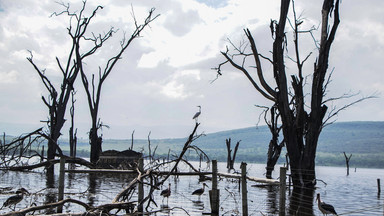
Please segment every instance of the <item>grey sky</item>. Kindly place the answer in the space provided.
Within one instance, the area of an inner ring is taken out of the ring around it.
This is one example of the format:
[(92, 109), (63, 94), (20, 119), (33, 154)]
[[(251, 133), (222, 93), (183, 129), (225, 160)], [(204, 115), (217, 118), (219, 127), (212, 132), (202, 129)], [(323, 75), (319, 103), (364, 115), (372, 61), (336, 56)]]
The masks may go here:
[[(117, 49), (125, 31), (129, 35), (133, 27), (131, 9), (132, 4), (138, 21), (142, 21), (150, 8), (155, 7), (160, 16), (128, 50), (104, 85), (100, 115), (101, 121), (112, 128), (103, 130), (104, 138), (129, 138), (134, 129), (137, 138), (144, 138), (151, 131), (151, 138), (178, 137), (186, 137), (195, 124), (191, 117), (198, 111), (197, 105), (202, 105), (201, 125), (200, 130), (206, 133), (253, 126), (257, 124), (260, 111), (254, 105), (262, 105), (268, 101), (261, 97), (241, 73), (225, 66), (224, 75), (211, 84), (216, 77), (215, 71), (211, 69), (224, 60), (219, 51), (224, 51), (228, 44), (227, 37), (236, 44), (244, 40), (243, 28), (250, 28), (256, 40), (259, 51), (268, 56), (271, 49), (271, 40), (269, 28), (269, 19), (278, 19), (279, 1), (259, 0), (230, 0), (226, 1), (208, 0), (189, 0), (133, 1), (119, 0), (101, 1), (89, 0), (87, 8), (91, 11), (98, 3), (106, 7), (99, 11), (90, 29), (96, 33), (107, 31), (111, 25), (120, 30), (102, 50), (87, 63), (89, 70), (101, 63)], [(47, 120), (47, 110), (40, 97), (47, 94), (38, 76), (26, 59), (29, 50), (33, 51), (35, 62), (42, 68), (46, 68), (46, 74), (59, 84), (60, 78), (55, 60), (56, 55), (64, 61), (70, 42), (66, 29), (68, 22), (67, 16), (49, 17), (54, 11), (62, 11), (61, 7), (52, 0), (35, 1), (31, 0), (0, 0), (0, 98), (0, 132), (10, 133), (16, 135), (43, 125), (40, 120)], [(382, 65), (384, 58), (384, 0), (343, 0), (340, 9), (341, 23), (331, 50), (330, 69), (334, 68), (333, 79), (329, 87), (328, 97), (339, 96), (344, 93), (361, 91), (361, 96), (376, 94), (379, 98), (366, 101), (348, 109), (337, 116), (337, 121), (384, 121), (384, 115), (382, 94), (384, 90), (384, 80)], [(321, 1), (297, 0), (296, 5), (297, 13), (303, 15), (306, 27), (319, 26)], [(77, 81), (76, 125), (79, 129), (79, 136), (85, 137), (90, 123), (87, 106), (82, 88)], [(306, 67), (307, 74), (311, 73), (316, 52), (312, 39), (307, 35), (302, 38), (303, 49), (302, 56), (309, 52), (314, 52)], [(71, 9), (80, 9), (80, 1), (73, 1)], [(267, 74), (272, 68), (265, 61), (263, 65)], [(341, 106), (351, 101), (346, 100), (333, 105)], [(294, 67), (288, 64), (288, 70), (294, 71)], [(293, 54), (292, 48), (287, 54)], [(64, 128), (63, 135), (68, 134)], [(290, 29), (287, 34), (291, 38)]]

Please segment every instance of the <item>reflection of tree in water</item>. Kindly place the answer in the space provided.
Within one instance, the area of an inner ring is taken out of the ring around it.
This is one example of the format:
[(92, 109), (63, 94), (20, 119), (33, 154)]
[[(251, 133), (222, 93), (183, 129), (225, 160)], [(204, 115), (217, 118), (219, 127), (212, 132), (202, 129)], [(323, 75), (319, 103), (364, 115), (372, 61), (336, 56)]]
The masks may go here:
[[(44, 204), (47, 204), (56, 202), (56, 200), (57, 194), (50, 190), (49, 189), (52, 188), (52, 189), (56, 187), (55, 186), (54, 175), (52, 175), (49, 173), (47, 173), (46, 178), (46, 188), (48, 189), (47, 191), (45, 195), (45, 200)], [(56, 209), (54, 208), (48, 208), (45, 213), (48, 214), (54, 214), (56, 213)]]
[(314, 215), (313, 208), (314, 193), (314, 189), (304, 188), (293, 188), (292, 194), (290, 197), (289, 215)]
[(265, 188), (267, 188), (267, 213), (270, 214), (274, 214), (272, 215), (278, 214), (279, 207), (278, 204), (277, 199), (277, 195), (279, 192), (279, 188), (275, 186), (271, 185), (269, 185)]
[(97, 184), (97, 174), (95, 173), (89, 173), (88, 178), (89, 186), (88, 195), (87, 193), (88, 201), (88, 205), (93, 206), (94, 206), (95, 202), (95, 199), (96, 189), (99, 189), (100, 187), (101, 186)]

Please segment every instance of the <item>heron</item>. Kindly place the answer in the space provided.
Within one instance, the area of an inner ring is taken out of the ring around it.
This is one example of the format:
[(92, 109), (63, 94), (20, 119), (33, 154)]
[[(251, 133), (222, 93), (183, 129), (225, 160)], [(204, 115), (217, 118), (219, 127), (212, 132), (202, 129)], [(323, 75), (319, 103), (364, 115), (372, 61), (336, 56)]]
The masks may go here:
[(200, 196), (204, 193), (205, 189), (205, 187), (207, 187), (209, 186), (205, 183), (203, 183), (203, 187), (194, 191), (192, 194), (193, 195), (198, 195), (199, 197), (200, 200)]
[(201, 113), (201, 106), (196, 106), (199, 107), (199, 111), (193, 116), (193, 119), (195, 119), (197, 123), (198, 119), (198, 118)]
[(169, 183), (168, 188), (163, 190), (162, 190), (160, 195), (163, 196), (163, 202), (165, 197), (167, 198), (167, 204), (168, 202), (168, 198), (171, 194), (171, 183)]
[(318, 205), (319, 210), (324, 214), (322, 215), (334, 214), (332, 215), (337, 215), (337, 214), (333, 206), (324, 202), (322, 202), (320, 198), (320, 194), (318, 192), (317, 196), (316, 201), (317, 199)]
[(26, 194), (30, 194), (25, 188), (21, 188), (16, 191), (16, 195), (14, 195), (10, 197), (4, 202), (2, 207), (1, 209), (8, 206), (14, 205), (13, 211), (14, 210), (15, 210), (17, 204), (23, 199), (25, 193)]

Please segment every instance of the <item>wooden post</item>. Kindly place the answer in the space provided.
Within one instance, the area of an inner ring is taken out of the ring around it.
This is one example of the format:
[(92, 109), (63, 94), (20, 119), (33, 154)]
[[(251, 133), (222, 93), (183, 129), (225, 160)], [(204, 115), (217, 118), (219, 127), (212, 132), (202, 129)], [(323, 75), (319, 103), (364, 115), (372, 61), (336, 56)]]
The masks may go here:
[[(144, 198), (144, 186), (141, 180), (140, 183), (138, 185), (138, 209), (139, 213), (142, 213), (143, 211), (143, 205), (140, 204), (140, 203)], [(144, 172), (144, 165), (143, 158), (140, 158), (138, 163), (138, 167), (140, 172)]]
[(247, 187), (246, 172), (246, 168), (247, 164), (243, 162), (241, 164), (241, 179), (242, 203), (242, 215), (244, 216), (248, 216), (248, 211), (247, 194)]
[(212, 160), (212, 190), (209, 191), (210, 200), (211, 208), (211, 215), (219, 215), (219, 211), (220, 195), (220, 191), (218, 190), (217, 177), (217, 171), (218, 173), (217, 164), (217, 160)]
[[(60, 165), (59, 178), (58, 195), (58, 201), (59, 201), (63, 200), (64, 196), (64, 189), (65, 167), (65, 158), (61, 157), (60, 160)], [(57, 207), (57, 213), (62, 213), (63, 206), (61, 205)]]
[(287, 168), (285, 167), (280, 167), (280, 195), (279, 216), (285, 216), (285, 212), (286, 194), (286, 174)]
[(378, 177), (377, 181), (378, 193), (378, 197), (380, 195), (381, 191), (380, 179)]

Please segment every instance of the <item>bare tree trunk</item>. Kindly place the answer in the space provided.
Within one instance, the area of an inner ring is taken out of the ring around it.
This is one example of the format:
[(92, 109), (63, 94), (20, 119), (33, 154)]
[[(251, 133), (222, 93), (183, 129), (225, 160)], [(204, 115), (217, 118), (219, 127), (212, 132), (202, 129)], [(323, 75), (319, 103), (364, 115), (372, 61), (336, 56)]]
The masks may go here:
[[(88, 55), (81, 55), (78, 48), (75, 49), (76, 57), (76, 62), (79, 69), (80, 69), (83, 86), (85, 90), (87, 96), (88, 104), (92, 120), (92, 124), (89, 136), (91, 149), (90, 158), (92, 163), (96, 163), (98, 161), (102, 148), (102, 138), (98, 134), (98, 130), (103, 126), (99, 118), (98, 114), (101, 96), (101, 92), (103, 84), (107, 77), (109, 76), (117, 62), (121, 59), (122, 55), (129, 46), (134, 39), (140, 36), (140, 33), (155, 19), (160, 15), (153, 16), (154, 8), (152, 8), (149, 12), (143, 24), (139, 25), (135, 22), (136, 27), (130, 38), (127, 41), (125, 37), (120, 43), (120, 49), (116, 56), (110, 58), (106, 63), (104, 69), (98, 66), (98, 70), (97, 74), (99, 75), (98, 83), (95, 83), (95, 73), (92, 74), (92, 79), (90, 83), (85, 72), (83, 65), (83, 58)], [(108, 32), (103, 35), (96, 37), (87, 39), (95, 43), (95, 49), (100, 48), (106, 40), (112, 37), (115, 32), (112, 27)]]
[[(289, 58), (297, 64), (297, 73), (290, 76), (291, 80), (287, 80), (286, 65), (283, 59), (286, 59), (285, 51), (287, 46), (287, 39), (285, 27), (287, 22), (290, 4), (291, 0), (281, 0), (280, 16), (278, 21), (272, 20), (270, 28), (274, 40), (273, 44), (272, 59), (260, 55), (257, 50), (255, 41), (249, 29), (244, 30), (249, 41), (249, 45), (253, 55), (244, 52), (242, 48), (235, 47), (236, 54), (229, 54), (229, 50), (222, 53), (227, 60), (216, 67), (218, 75), (221, 75), (221, 68), (224, 64), (229, 63), (244, 74), (260, 94), (271, 101), (276, 105), (281, 119), (285, 145), (287, 149), (291, 170), (291, 175), (294, 187), (312, 187), (316, 184), (315, 177), (315, 159), (318, 139), (322, 129), (324, 117), (327, 111), (327, 107), (323, 98), (326, 91), (327, 84), (325, 77), (327, 73), (330, 48), (335, 36), (339, 21), (339, 0), (334, 4), (334, 0), (324, 0), (322, 10), (322, 21), (321, 38), (319, 46), (319, 53), (314, 66), (313, 78), (310, 95), (310, 104), (305, 104), (303, 65), (311, 54), (310, 52), (304, 60), (300, 60), (299, 49), (299, 33), (309, 33), (314, 30), (304, 31), (300, 30), (299, 27), (304, 21), (296, 17), (293, 0), (292, 3), (294, 20), (290, 22), (294, 35), (295, 58)], [(275, 83), (272, 88), (264, 78), (260, 56), (272, 64)], [(245, 65), (246, 59), (251, 55), (254, 60), (254, 65)], [(255, 69), (257, 79), (253, 78), (247, 68)], [(333, 24), (331, 25), (329, 20), (333, 11)], [(242, 57), (241, 63), (236, 63), (237, 59)], [(272, 137), (271, 145), (273, 146), (274, 142)], [(308, 106), (308, 112), (305, 110)]]
[(227, 154), (227, 169), (232, 170), (230, 169), (234, 169), (234, 164), (238, 148), (241, 141), (241, 140), (236, 143), (235, 148), (232, 156), (231, 142), (231, 138), (227, 139), (226, 138)]
[[(266, 108), (264, 118), (265, 122), (269, 128), (272, 135), (268, 148), (267, 160), (266, 173), (266, 177), (270, 179), (272, 179), (272, 172), (280, 156), (282, 148), (284, 145), (284, 141), (282, 141), (279, 145), (279, 141), (278, 139), (280, 131), (282, 127), (278, 125), (279, 114), (276, 105), (275, 105), (270, 108), (265, 107), (263, 108)], [(270, 120), (268, 121), (267, 119), (268, 111), (270, 111)]]
[(352, 155), (351, 153), (348, 157), (345, 152), (343, 152), (345, 157), (347, 170), (347, 177), (349, 174), (349, 162), (352, 156)]
[[(49, 97), (42, 97), (44, 104), (48, 107), (49, 113), (49, 119), (46, 121), (49, 128), (47, 156), (48, 161), (54, 159), (57, 149), (57, 142), (61, 134), (61, 130), (65, 122), (65, 115), (68, 101), (69, 101), (71, 93), (74, 89), (73, 86), (78, 74), (80, 70), (76, 61), (78, 57), (77, 55), (81, 55), (83, 59), (92, 54), (100, 47), (97, 45), (87, 52), (83, 54), (79, 54), (80, 42), (85, 39), (83, 38), (89, 23), (95, 15), (97, 10), (103, 8), (99, 5), (93, 12), (91, 16), (87, 17), (84, 15), (85, 5), (85, 0), (81, 9), (78, 13), (73, 13), (69, 11), (69, 5), (65, 5), (64, 3), (58, 3), (65, 8), (61, 13), (53, 13), (52, 16), (57, 16), (65, 14), (73, 21), (67, 29), (72, 43), (71, 49), (69, 50), (67, 58), (64, 64), (56, 57), (57, 64), (60, 71), (63, 76), (62, 82), (57, 89), (46, 75), (45, 70), (41, 70), (34, 62), (32, 53), (27, 59), (32, 65), (40, 77), (44, 85), (49, 93)], [(53, 175), (53, 166), (47, 167), (47, 174)]]
[(227, 153), (227, 169), (232, 169), (231, 166), (231, 150), (232, 152), (230, 145), (231, 147), (231, 138), (227, 139), (226, 138)]

